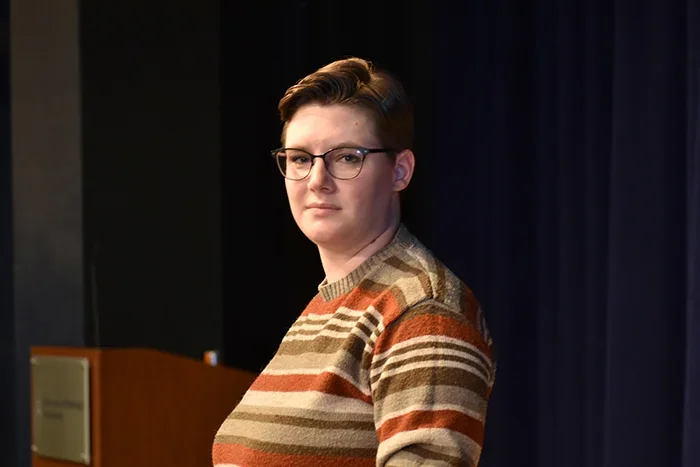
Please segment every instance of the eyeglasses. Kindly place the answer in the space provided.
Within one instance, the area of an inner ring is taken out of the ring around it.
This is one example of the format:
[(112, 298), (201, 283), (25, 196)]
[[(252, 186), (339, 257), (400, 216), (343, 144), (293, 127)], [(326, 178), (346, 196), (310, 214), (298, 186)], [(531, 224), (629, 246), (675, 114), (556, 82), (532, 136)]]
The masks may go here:
[(302, 149), (290, 148), (282, 148), (271, 151), (272, 155), (276, 160), (279, 170), (286, 179), (298, 181), (305, 179), (310, 173), (316, 158), (322, 158), (326, 169), (335, 179), (348, 180), (357, 177), (362, 169), (364, 161), (367, 155), (373, 153), (383, 153), (394, 152), (390, 149), (372, 149), (352, 147), (340, 147), (331, 149), (321, 155), (314, 155)]

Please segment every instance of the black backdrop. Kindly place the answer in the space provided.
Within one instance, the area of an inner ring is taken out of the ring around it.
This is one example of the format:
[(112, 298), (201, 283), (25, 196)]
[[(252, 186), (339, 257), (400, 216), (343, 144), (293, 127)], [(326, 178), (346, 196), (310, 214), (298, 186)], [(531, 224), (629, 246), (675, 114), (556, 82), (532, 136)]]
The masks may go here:
[[(406, 224), (474, 289), (487, 311), (498, 350), (499, 372), (488, 419), (484, 466), (700, 466), (700, 148), (700, 9), (695, 1), (519, 0), (477, 0), (469, 2), (289, 1), (276, 8), (267, 2), (226, 2), (221, 13), (222, 155), (225, 357), (228, 364), (259, 371), (269, 360), (287, 328), (313, 294), (322, 274), (315, 248), (299, 233), (289, 213), (282, 182), (267, 151), (278, 145), (277, 99), (294, 80), (328, 62), (347, 55), (362, 55), (397, 73), (416, 102), (418, 172), (404, 199)], [(0, 155), (0, 363), (1, 373), (18, 374), (17, 312), (13, 313), (9, 123), (5, 120)], [(5, 436), (28, 421), (13, 419), (13, 376), (0, 392), (1, 462), (13, 457), (13, 449), (26, 454), (27, 433)], [(137, 12), (121, 19), (124, 34), (135, 34), (129, 20), (141, 25), (140, 34), (159, 33), (156, 7), (144, 23)], [(116, 343), (148, 338), (115, 312), (113, 335)], [(206, 333), (191, 307), (169, 318), (198, 336)], [(197, 125), (174, 125), (155, 117), (151, 123), (178, 129), (184, 139), (197, 137)], [(172, 62), (173, 54), (143, 47), (140, 58), (150, 54), (154, 63)], [(204, 96), (196, 85), (168, 91), (175, 102), (180, 92)], [(181, 23), (180, 35), (195, 34), (182, 15), (167, 24)], [(163, 130), (161, 147), (174, 147), (179, 139)], [(140, 151), (151, 162), (176, 152)], [(125, 52), (113, 66), (136, 67)], [(8, 81), (4, 82), (4, 119), (9, 116)], [(167, 350), (187, 353), (192, 341)], [(181, 54), (185, 63), (196, 63), (190, 50)], [(133, 148), (144, 142), (134, 135)], [(210, 320), (211, 308), (200, 312)]]
[[(12, 216), (10, 146), (10, 102), (9, 69), (9, 10), (7, 2), (0, 2), (0, 26), (0, 42), (4, 44), (0, 51), (0, 374), (11, 375), (15, 372), (14, 359), (14, 322), (12, 310), (13, 298), (12, 267), (12, 237), (11, 222)], [(0, 433), (14, 433), (14, 409), (12, 403), (0, 403)], [(9, 463), (14, 463), (14, 439), (8, 439), (8, 443), (0, 443), (0, 448), (11, 451), (7, 456), (0, 456), (0, 460), (7, 459)], [(13, 377), (6, 377), (6, 391), (0, 391), (0, 397), (5, 397), (10, 401), (14, 401)]]
[(536, 2), (479, 0), (471, 2), (333, 2), (293, 1), (277, 9), (247, 5), (227, 6), (221, 22), (225, 40), (223, 59), (224, 214), (226, 357), (231, 364), (259, 371), (270, 358), (285, 330), (314, 293), (322, 274), (315, 250), (297, 231), (287, 207), (282, 180), (266, 152), (278, 144), (277, 99), (294, 80), (334, 59), (358, 54), (392, 70), (403, 80), (417, 108), (417, 175), (403, 200), (406, 224), (473, 288), (487, 310), (499, 354), (499, 373), (491, 404), (483, 466), (700, 466), (700, 283), (700, 131), (699, 110), (700, 10), (694, 1), (541, 0)]

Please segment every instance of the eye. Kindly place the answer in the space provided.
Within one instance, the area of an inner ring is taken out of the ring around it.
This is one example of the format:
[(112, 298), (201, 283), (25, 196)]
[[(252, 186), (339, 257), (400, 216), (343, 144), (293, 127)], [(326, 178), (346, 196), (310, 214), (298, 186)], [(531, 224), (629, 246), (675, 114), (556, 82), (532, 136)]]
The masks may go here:
[(339, 163), (347, 164), (351, 165), (358, 164), (362, 162), (362, 157), (355, 153), (343, 153), (338, 156), (335, 160)]
[(307, 156), (301, 155), (290, 155), (292, 156), (288, 156), (290, 163), (295, 164), (302, 164), (306, 163), (310, 160)]

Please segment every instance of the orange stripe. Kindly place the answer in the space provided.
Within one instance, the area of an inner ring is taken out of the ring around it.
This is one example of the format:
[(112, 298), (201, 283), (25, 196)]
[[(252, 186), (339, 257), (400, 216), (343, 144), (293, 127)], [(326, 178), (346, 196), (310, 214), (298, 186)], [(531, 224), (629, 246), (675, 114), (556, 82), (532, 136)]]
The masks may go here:
[(484, 432), (484, 425), (479, 421), (461, 412), (450, 410), (439, 410), (435, 411), (416, 411), (388, 420), (382, 425), (378, 431), (378, 435), (380, 443), (401, 432), (415, 430), (423, 428), (442, 428), (449, 429), (464, 434), (481, 445), (483, 444)]
[(371, 396), (365, 395), (360, 391), (351, 383), (337, 375), (331, 373), (325, 372), (318, 375), (300, 375), (296, 374), (288, 375), (270, 375), (264, 374), (257, 378), (249, 390), (264, 391), (296, 392), (315, 391), (323, 392), (328, 394), (354, 398), (370, 404), (372, 403)]
[[(385, 293), (379, 298), (374, 300), (373, 305), (382, 315), (384, 323), (392, 321), (398, 317), (403, 311), (402, 306), (398, 302), (393, 293)], [(367, 304), (365, 308), (369, 307), (371, 304)]]
[(310, 314), (327, 315), (325, 314), (332, 315), (337, 307), (329, 307), (327, 303), (324, 303), (322, 299), (318, 296), (315, 296), (303, 311), (301, 316), (306, 316)]
[(491, 354), (482, 337), (478, 330), (471, 326), (466, 325), (454, 319), (445, 316), (437, 315), (421, 315), (403, 322), (395, 326), (391, 326), (385, 331), (382, 334), (378, 340), (375, 349), (375, 353), (381, 353), (387, 351), (392, 346), (396, 344), (416, 337), (432, 335), (437, 335), (459, 339), (467, 342), (477, 348), (491, 359)]
[(248, 467), (306, 467), (310, 466), (317, 467), (336, 467), (344, 465), (349, 465), (361, 467), (374, 467), (376, 460), (372, 458), (301, 455), (296, 455), (262, 452), (239, 445), (221, 444), (213, 444), (212, 457), (214, 465), (227, 463), (241, 465)]

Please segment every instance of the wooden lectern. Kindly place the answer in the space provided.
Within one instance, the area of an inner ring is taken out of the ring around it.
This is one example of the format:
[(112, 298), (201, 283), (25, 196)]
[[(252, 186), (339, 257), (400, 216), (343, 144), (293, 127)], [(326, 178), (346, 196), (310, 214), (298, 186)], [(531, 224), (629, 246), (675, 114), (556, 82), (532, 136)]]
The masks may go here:
[[(89, 454), (83, 462), (68, 461), (41, 455), (41, 449), (33, 445), (33, 467), (75, 467), (79, 466), (106, 467), (212, 467), (211, 450), (215, 434), (220, 425), (238, 402), (256, 377), (255, 373), (219, 366), (212, 366), (197, 360), (148, 349), (99, 349), (48, 347), (32, 347), (32, 365), (49, 360), (63, 361), (86, 368), (87, 378), (85, 385), (89, 387), (88, 410), (84, 413), (89, 422)], [(55, 419), (50, 424), (49, 435), (60, 440), (63, 424), (61, 410), (69, 409), (78, 414), (83, 413), (67, 399), (59, 403), (60, 394), (51, 403), (55, 405)], [(36, 414), (46, 409), (45, 417), (49, 412), (49, 402), (35, 396), (36, 375), (32, 377), (32, 419), (34, 428)], [(47, 385), (46, 371), (42, 377), (42, 385)]]

